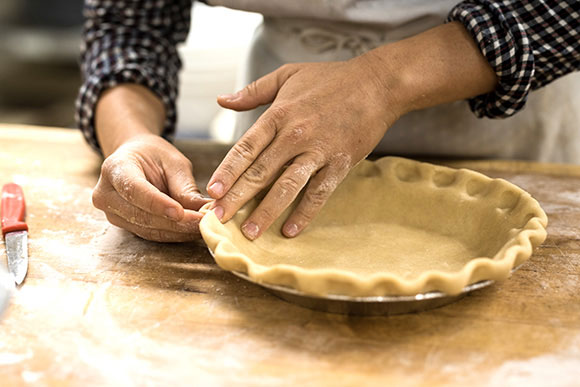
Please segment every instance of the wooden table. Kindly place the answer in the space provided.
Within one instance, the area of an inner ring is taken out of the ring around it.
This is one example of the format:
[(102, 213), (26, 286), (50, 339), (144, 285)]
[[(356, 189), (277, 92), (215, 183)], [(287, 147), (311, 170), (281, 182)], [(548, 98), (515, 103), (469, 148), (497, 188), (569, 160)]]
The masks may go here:
[[(459, 302), (424, 313), (386, 317), (356, 317), (315, 312), (281, 301), (257, 286), (245, 282), (218, 268), (202, 243), (162, 244), (147, 242), (109, 225), (101, 212), (91, 206), (91, 190), (97, 180), (101, 160), (86, 145), (77, 131), (0, 125), (0, 183), (14, 181), (22, 185), (27, 196), (30, 232), (30, 263), (28, 279), (12, 298), (12, 303), (0, 323), (0, 385), (48, 385), (234, 385), (388, 385), (517, 385), (534, 381), (538, 385), (579, 385), (580, 377), (580, 167), (503, 161), (453, 162), (454, 166), (467, 166), (494, 177), (504, 177), (534, 194), (549, 215), (548, 239), (512, 278), (470, 295)], [(217, 144), (190, 143), (179, 145), (193, 161), (202, 186), (227, 149)], [(0, 247), (1, 263), (5, 255), (3, 243)]]

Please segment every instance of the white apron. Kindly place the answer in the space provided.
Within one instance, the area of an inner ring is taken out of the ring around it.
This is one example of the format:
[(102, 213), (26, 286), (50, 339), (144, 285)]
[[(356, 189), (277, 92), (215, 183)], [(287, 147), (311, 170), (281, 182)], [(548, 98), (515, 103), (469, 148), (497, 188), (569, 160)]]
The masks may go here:
[[(276, 69), (284, 63), (347, 60), (378, 46), (414, 35), (443, 23), (445, 17), (458, 0), (223, 0), (210, 0), (209, 4), (262, 13), (265, 21), (257, 30), (247, 59), (245, 72), (240, 87)], [(410, 113), (400, 119), (387, 133), (374, 152), (380, 154), (480, 158), (524, 159), (548, 162), (564, 162), (580, 164), (580, 74), (574, 73), (530, 94), (525, 108), (514, 116), (506, 119), (477, 119), (470, 110), (466, 101), (460, 101)], [(220, 131), (227, 132), (226, 138), (233, 142), (243, 134), (266, 108), (236, 114), (235, 124), (230, 128), (221, 127)]]

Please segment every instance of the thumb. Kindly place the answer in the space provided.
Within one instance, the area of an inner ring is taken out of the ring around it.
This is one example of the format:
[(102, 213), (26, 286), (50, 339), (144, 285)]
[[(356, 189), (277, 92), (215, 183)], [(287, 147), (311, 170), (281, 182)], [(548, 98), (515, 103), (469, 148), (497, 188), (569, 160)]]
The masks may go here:
[(168, 176), (167, 180), (169, 195), (182, 205), (186, 209), (198, 211), (202, 206), (211, 200), (211, 199), (203, 197), (195, 182), (193, 175), (188, 170), (178, 169), (176, 173)]
[(251, 110), (261, 105), (265, 105), (274, 101), (279, 90), (288, 79), (299, 70), (299, 65), (295, 64), (290, 64), (282, 66), (276, 70), (260, 78), (234, 94), (229, 94), (219, 95), (217, 99), (218, 104), (222, 107), (238, 111)]

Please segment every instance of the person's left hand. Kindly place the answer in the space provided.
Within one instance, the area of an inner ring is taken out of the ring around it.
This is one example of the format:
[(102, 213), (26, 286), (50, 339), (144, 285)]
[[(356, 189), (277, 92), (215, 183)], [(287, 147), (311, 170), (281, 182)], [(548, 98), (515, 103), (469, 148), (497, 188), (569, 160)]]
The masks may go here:
[(274, 181), (284, 167), (288, 165), (256, 209), (242, 225), (242, 231), (248, 239), (253, 240), (260, 236), (295, 199), (301, 190), (306, 186), (303, 198), (285, 222), (282, 231), (285, 236), (294, 237), (308, 225), (352, 167), (369, 154), (383, 137), (386, 131), (403, 112), (386, 84), (377, 77), (371, 60), (364, 55), (349, 61), (295, 64), (286, 65), (254, 82), (236, 94), (219, 96), (218, 103), (223, 107), (239, 111), (252, 109), (260, 105), (272, 103), (269, 108), (230, 150), (208, 183), (208, 193), (217, 200), (212, 207), (222, 222), (229, 220), (245, 203)]

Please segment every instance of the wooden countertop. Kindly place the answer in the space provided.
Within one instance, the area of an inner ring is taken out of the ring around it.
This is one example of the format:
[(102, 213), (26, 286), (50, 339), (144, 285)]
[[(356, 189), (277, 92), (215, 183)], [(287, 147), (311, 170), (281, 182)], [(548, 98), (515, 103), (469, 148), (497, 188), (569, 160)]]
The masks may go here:
[[(14, 296), (10, 306), (0, 322), (0, 384), (8, 386), (27, 385), (228, 385), (237, 384), (262, 386), (279, 385), (471, 385), (577, 385), (580, 375), (580, 167), (504, 161), (452, 162), (453, 166), (467, 166), (493, 177), (503, 177), (529, 191), (540, 202), (550, 218), (547, 240), (526, 264), (508, 280), (476, 292), (451, 305), (423, 313), (386, 317), (357, 317), (320, 313), (289, 304), (217, 267), (202, 243), (160, 244), (144, 241), (108, 224), (103, 214), (91, 206), (91, 189), (96, 184), (101, 160), (87, 147), (77, 131), (0, 125), (0, 183), (14, 181), (22, 185), (27, 197), (30, 234), (30, 266), (27, 280)], [(193, 161), (202, 186), (227, 149), (217, 144), (183, 143), (179, 145)], [(5, 262), (4, 244), (0, 244), (0, 262)]]

